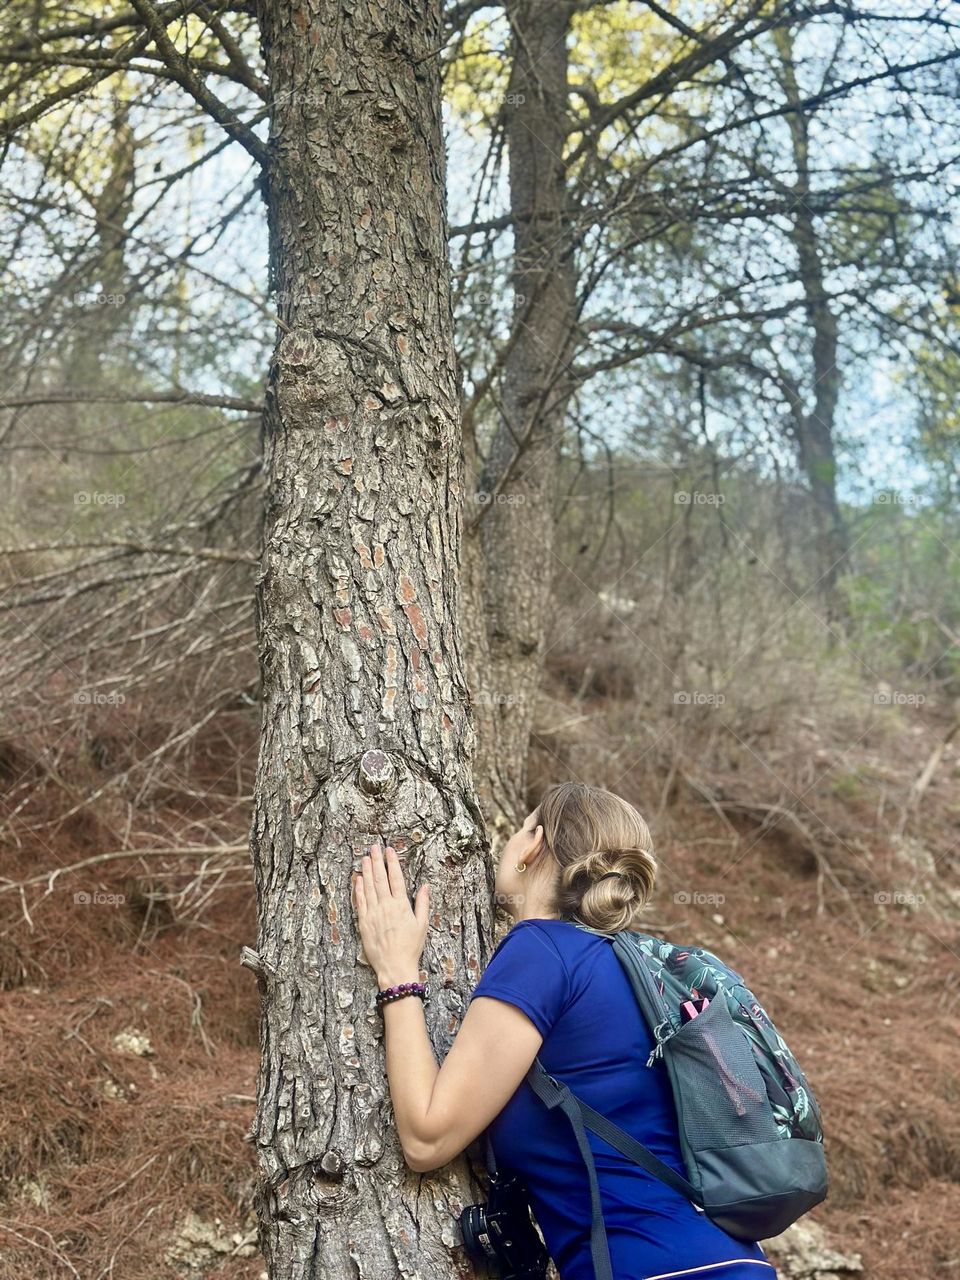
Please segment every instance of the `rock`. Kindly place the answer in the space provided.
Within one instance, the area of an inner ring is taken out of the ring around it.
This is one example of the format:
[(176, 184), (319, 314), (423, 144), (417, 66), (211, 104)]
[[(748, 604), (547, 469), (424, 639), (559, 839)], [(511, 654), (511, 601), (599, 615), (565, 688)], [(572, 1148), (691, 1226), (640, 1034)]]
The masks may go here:
[(954, 887), (946, 885), (937, 870), (938, 856), (921, 842), (908, 836), (892, 836), (889, 844), (896, 859), (911, 871), (916, 881), (897, 887), (900, 891), (893, 895), (893, 906), (913, 912), (922, 908), (949, 923), (955, 922), (957, 909), (960, 904), (960, 892)]
[(817, 1222), (801, 1219), (777, 1236), (761, 1242), (764, 1251), (773, 1255), (778, 1269), (786, 1280), (841, 1280), (845, 1276), (863, 1271), (861, 1255), (856, 1253), (842, 1253), (828, 1244), (824, 1230)]
[(898, 859), (923, 875), (930, 876), (936, 871), (936, 859), (931, 851), (920, 841), (908, 836), (895, 836), (891, 837), (890, 842), (891, 848)]
[(147, 1057), (154, 1056), (155, 1052), (147, 1035), (133, 1028), (127, 1028), (116, 1035), (113, 1040), (113, 1048), (118, 1052), (140, 1057)]
[(255, 1215), (249, 1215), (239, 1232), (226, 1230), (218, 1218), (213, 1222), (205, 1221), (193, 1212), (188, 1212), (175, 1239), (165, 1254), (165, 1259), (185, 1280), (200, 1276), (220, 1263), (224, 1256), (255, 1257), (258, 1251)]
[(15, 1195), (25, 1200), (45, 1212), (50, 1212), (50, 1196), (42, 1173), (35, 1179), (25, 1176), (21, 1176), (13, 1179), (10, 1185)]

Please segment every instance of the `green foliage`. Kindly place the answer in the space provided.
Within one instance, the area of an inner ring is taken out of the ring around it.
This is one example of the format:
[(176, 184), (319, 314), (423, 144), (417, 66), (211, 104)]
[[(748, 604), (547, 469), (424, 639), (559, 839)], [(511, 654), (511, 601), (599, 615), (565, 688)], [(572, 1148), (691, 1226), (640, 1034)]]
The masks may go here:
[(916, 404), (917, 450), (921, 457), (948, 479), (948, 490), (955, 496), (960, 465), (960, 287), (947, 281), (941, 326), (944, 337), (942, 341), (924, 341), (917, 350), (906, 379)]
[[(594, 7), (573, 15), (570, 28), (568, 81), (571, 88), (570, 113), (586, 125), (596, 112), (639, 89), (676, 54), (678, 33), (659, 16), (629, 0), (618, 0), (611, 4)], [(473, 16), (445, 69), (445, 96), (458, 123), (473, 137), (490, 129), (503, 109), (512, 107), (509, 95), (509, 34), (504, 21), (490, 18), (488, 10)], [(614, 167), (624, 164), (624, 156), (615, 150), (630, 132), (622, 120), (611, 127), (604, 149)], [(582, 133), (572, 131), (567, 142), (572, 151), (582, 139)], [(675, 13), (680, 7), (676, 0), (667, 0), (666, 9)], [(661, 119), (650, 122), (654, 130), (663, 128)]]
[(960, 524), (955, 509), (898, 501), (899, 494), (883, 494), (860, 520), (854, 559), (855, 570), (840, 580), (851, 626), (850, 644), (869, 657), (872, 664), (882, 663), (881, 673), (885, 679), (940, 680), (948, 690), (960, 691), (960, 559), (956, 554)]

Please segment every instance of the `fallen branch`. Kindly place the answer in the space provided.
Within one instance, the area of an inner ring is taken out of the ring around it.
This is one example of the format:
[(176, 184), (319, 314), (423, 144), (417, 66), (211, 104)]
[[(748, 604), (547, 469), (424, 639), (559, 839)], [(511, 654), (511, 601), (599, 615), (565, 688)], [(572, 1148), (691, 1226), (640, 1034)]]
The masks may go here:
[(897, 835), (902, 836), (909, 820), (918, 810), (924, 795), (940, 764), (947, 747), (960, 730), (960, 718), (953, 724), (942, 739), (931, 752), (922, 770), (912, 785), (897, 828)]
[(787, 821), (798, 833), (817, 866), (817, 915), (822, 917), (824, 910), (823, 883), (827, 877), (839, 895), (846, 899), (851, 910), (860, 923), (850, 894), (841, 884), (831, 866), (823, 854), (816, 836), (794, 811), (782, 805), (738, 800), (728, 800), (713, 793), (704, 784), (700, 783), (695, 787), (708, 801), (715, 810), (743, 813), (748, 816), (763, 814), (760, 824), (761, 833), (776, 828), (780, 819)]
[(255, 556), (209, 548), (194, 548), (169, 545), (155, 545), (127, 539), (100, 539), (102, 540), (64, 543), (33, 543), (15, 547), (0, 547), (0, 556), (9, 556), (32, 553), (97, 549), (101, 550), (119, 548), (142, 554), (181, 556), (196, 559), (256, 565), (260, 562)]
[(0, 880), (0, 894), (19, 891), (47, 881), (46, 895), (53, 891), (55, 882), (59, 877), (118, 859), (162, 856), (185, 857), (208, 856), (214, 854), (232, 854), (249, 853), (249, 845), (245, 843), (236, 845), (175, 847), (119, 850), (95, 855), (85, 859), (21, 881)]
[(3, 396), (0, 402), (0, 408), (7, 409), (62, 403), (161, 403), (210, 407), (242, 411), (254, 414), (262, 413), (264, 402), (229, 396), (182, 391), (132, 393), (63, 388), (54, 389), (23, 396)]

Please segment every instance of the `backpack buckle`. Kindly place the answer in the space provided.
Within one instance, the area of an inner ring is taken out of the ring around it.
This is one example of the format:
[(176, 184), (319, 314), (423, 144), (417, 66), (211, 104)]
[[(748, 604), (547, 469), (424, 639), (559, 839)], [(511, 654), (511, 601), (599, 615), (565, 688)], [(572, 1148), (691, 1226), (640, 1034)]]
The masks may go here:
[(554, 1095), (548, 1098), (540, 1098), (550, 1111), (563, 1106), (563, 1092), (564, 1086), (553, 1076), (543, 1068), (541, 1068), (542, 1074), (554, 1087), (556, 1091)]

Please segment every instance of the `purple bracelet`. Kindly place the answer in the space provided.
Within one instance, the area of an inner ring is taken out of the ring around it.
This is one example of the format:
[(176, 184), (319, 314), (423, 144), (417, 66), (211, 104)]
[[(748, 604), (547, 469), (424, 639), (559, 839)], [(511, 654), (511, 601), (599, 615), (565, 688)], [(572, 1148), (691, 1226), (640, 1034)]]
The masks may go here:
[(376, 995), (376, 1002), (381, 1008), (383, 1004), (402, 998), (408, 995), (419, 995), (425, 1003), (429, 1001), (429, 997), (426, 983), (419, 982), (401, 984), (378, 991)]

